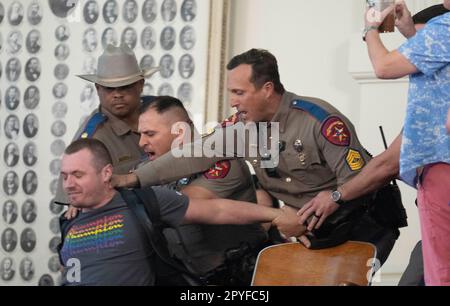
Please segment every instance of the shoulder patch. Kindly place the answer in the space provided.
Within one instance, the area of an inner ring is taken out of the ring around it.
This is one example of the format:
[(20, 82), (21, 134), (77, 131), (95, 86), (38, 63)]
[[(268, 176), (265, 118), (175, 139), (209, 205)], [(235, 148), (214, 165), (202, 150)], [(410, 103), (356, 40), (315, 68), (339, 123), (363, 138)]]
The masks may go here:
[(341, 146), (346, 147), (350, 145), (351, 140), (351, 136), (350, 131), (344, 122), (340, 118), (336, 116), (332, 116), (326, 120), (322, 126), (321, 131), (323, 136), (331, 143), (337, 146)]
[(311, 102), (303, 100), (296, 100), (292, 102), (291, 107), (295, 109), (303, 110), (303, 111), (307, 112), (315, 118), (320, 122), (323, 122), (330, 114), (325, 110), (321, 107)]
[(211, 169), (205, 172), (204, 173), (205, 178), (209, 180), (223, 179), (227, 176), (231, 168), (231, 163), (228, 159), (223, 161), (217, 162)]
[(352, 149), (350, 149), (347, 154), (346, 159), (347, 164), (350, 168), (352, 171), (356, 171), (360, 170), (364, 167), (365, 163), (365, 162), (360, 152), (356, 150)]
[(226, 127), (234, 125), (239, 122), (239, 119), (238, 114), (235, 114), (233, 115), (227, 119), (226, 119), (219, 125), (223, 128), (227, 128)]
[(92, 116), (87, 123), (83, 131), (80, 136), (80, 138), (91, 138), (94, 134), (100, 125), (106, 121), (107, 119), (106, 115), (100, 112), (98, 112)]

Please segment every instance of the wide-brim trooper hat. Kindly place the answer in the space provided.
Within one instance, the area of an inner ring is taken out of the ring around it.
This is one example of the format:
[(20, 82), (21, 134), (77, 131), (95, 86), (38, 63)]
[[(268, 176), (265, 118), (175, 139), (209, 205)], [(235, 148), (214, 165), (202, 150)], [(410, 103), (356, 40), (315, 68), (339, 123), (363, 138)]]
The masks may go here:
[(97, 69), (97, 74), (83, 75), (79, 75), (77, 76), (83, 79), (106, 87), (113, 87), (113, 88), (125, 86), (132, 84), (138, 81), (151, 76), (159, 70), (159, 67), (156, 67), (142, 70), (139, 66), (134, 52), (125, 44), (122, 44), (118, 47), (109, 44), (105, 49), (103, 54), (99, 57)]

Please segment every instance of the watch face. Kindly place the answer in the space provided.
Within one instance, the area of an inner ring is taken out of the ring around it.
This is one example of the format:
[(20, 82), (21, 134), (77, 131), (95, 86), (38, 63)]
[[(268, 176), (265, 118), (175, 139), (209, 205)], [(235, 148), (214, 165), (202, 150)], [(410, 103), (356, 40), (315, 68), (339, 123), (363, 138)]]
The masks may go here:
[(341, 197), (341, 193), (338, 191), (334, 191), (332, 194), (332, 199), (334, 202), (338, 202), (339, 201)]

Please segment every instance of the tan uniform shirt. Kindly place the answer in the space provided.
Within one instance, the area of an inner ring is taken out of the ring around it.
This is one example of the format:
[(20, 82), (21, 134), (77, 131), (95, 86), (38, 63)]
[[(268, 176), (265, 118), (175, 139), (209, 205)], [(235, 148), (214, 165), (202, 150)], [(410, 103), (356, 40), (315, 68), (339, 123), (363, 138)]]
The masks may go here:
[[(139, 146), (139, 141), (140, 135), (134, 131), (124, 122), (108, 112), (108, 111), (99, 108), (99, 110), (94, 111), (84, 122), (74, 136), (73, 141), (87, 136), (87, 125), (96, 114), (100, 112), (105, 116), (104, 120), (97, 125), (89, 128), (94, 128), (95, 130), (91, 136), (91, 138), (100, 140), (107, 148), (111, 156), (115, 174), (126, 174), (135, 169), (135, 168), (146, 156)], [(56, 194), (55, 201), (61, 203), (68, 203), (67, 197), (62, 188), (62, 180), (60, 176), (59, 181), (58, 189)]]
[[(298, 96), (292, 93), (286, 92), (283, 96), (279, 109), (272, 121), (280, 123), (280, 152), (279, 165), (273, 170), (261, 168), (261, 157), (251, 158), (245, 157), (254, 167), (257, 176), (263, 188), (276, 198), (283, 201), (288, 205), (300, 208), (321, 191), (333, 189), (342, 184), (358, 173), (370, 158), (359, 142), (354, 128), (350, 121), (332, 106), (326, 102), (318, 99)], [(205, 157), (185, 159), (176, 159), (169, 153), (159, 158), (157, 162), (146, 165), (135, 172), (142, 186), (161, 184), (205, 170), (224, 157), (210, 158)]]
[[(224, 263), (225, 259), (225, 254), (227, 250), (239, 248), (242, 243), (247, 243), (250, 247), (255, 248), (261, 245), (267, 240), (267, 234), (259, 224), (251, 224), (247, 225), (183, 225), (175, 229), (170, 228), (163, 230), (168, 242), (169, 250), (177, 257), (182, 260), (200, 274), (204, 274), (216, 268)], [(177, 189), (182, 191), (186, 186), (197, 186), (202, 187), (212, 192), (220, 198), (224, 198), (244, 201), (256, 203), (256, 194), (252, 178), (247, 165), (243, 159), (230, 160), (220, 161), (207, 171), (196, 175), (189, 181), (184, 179), (176, 185)]]

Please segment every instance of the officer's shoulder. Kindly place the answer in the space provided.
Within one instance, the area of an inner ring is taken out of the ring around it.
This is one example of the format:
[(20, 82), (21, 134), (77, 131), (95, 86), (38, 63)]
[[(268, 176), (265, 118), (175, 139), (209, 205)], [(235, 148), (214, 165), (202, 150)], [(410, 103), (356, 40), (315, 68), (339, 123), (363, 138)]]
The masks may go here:
[(292, 109), (301, 111), (310, 115), (320, 123), (325, 122), (327, 118), (337, 113), (337, 110), (333, 107), (327, 102), (323, 100), (317, 98), (311, 97), (298, 97), (292, 101), (290, 106)]
[(83, 125), (83, 129), (80, 134), (80, 138), (92, 138), (95, 133), (99, 128), (101, 125), (105, 123), (108, 119), (106, 115), (101, 112), (97, 110), (97, 111), (93, 112), (89, 117), (85, 119), (85, 121)]

